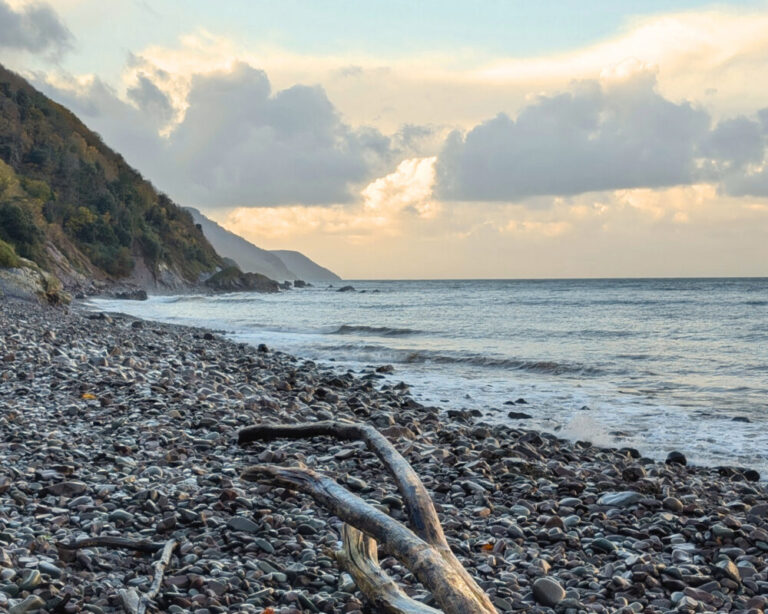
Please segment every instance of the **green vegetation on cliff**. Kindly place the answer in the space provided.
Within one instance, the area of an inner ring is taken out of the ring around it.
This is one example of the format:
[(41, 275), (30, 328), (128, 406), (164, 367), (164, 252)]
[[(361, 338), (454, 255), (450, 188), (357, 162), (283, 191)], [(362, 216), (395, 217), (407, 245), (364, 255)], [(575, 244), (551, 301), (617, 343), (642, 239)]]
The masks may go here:
[(0, 242), (0, 258), (12, 263), (16, 255), (34, 261), (44, 269), (62, 268), (61, 257), (71, 269), (88, 277), (98, 274), (113, 280), (129, 276), (140, 261), (155, 277), (166, 271), (192, 284), (203, 273), (211, 272), (221, 265), (221, 260), (187, 212), (160, 193), (119, 155), (105, 145), (97, 134), (87, 129), (71, 112), (44, 96), (20, 77), (0, 66)]

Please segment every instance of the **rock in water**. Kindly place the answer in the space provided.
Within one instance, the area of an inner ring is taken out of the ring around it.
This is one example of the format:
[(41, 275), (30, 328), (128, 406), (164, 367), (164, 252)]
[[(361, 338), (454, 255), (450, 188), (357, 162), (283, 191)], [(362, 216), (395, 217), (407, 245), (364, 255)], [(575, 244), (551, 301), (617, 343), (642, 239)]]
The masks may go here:
[(224, 269), (213, 275), (204, 282), (207, 287), (216, 292), (226, 292), (247, 291), (267, 293), (277, 292), (279, 289), (279, 283), (263, 275), (257, 273), (241, 272), (238, 267), (233, 266), (228, 268)]
[(507, 415), (509, 419), (529, 419), (533, 417), (527, 413), (521, 412), (509, 411)]
[(674, 451), (669, 453), (665, 461), (667, 465), (671, 465), (675, 464), (684, 466), (687, 465), (687, 460), (684, 454), (678, 451)]
[(563, 587), (555, 580), (549, 577), (543, 577), (536, 580), (532, 587), (535, 600), (542, 605), (549, 607), (553, 607), (565, 598), (566, 593)]

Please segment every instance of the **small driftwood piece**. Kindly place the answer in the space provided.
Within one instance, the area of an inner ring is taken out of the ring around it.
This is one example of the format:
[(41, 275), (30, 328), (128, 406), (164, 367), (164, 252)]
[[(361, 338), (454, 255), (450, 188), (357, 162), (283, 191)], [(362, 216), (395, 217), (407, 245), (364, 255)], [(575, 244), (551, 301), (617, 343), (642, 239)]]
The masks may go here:
[(139, 594), (135, 589), (121, 589), (119, 593), (125, 611), (129, 614), (145, 614), (150, 604), (157, 596), (160, 590), (164, 577), (165, 571), (170, 563), (171, 556), (180, 543), (176, 539), (170, 539), (163, 545), (161, 557), (153, 564), (155, 572), (152, 584), (149, 591), (143, 594)]
[(65, 550), (76, 550), (86, 548), (100, 547), (118, 549), (125, 549), (148, 553), (153, 553), (164, 549), (167, 543), (159, 542), (153, 542), (146, 540), (136, 540), (127, 538), (112, 536), (95, 536), (80, 539), (69, 543), (59, 542), (57, 546)]
[(378, 457), (392, 475), (405, 504), (411, 529), (351, 493), (330, 478), (305, 468), (258, 465), (246, 468), (241, 477), (246, 480), (277, 484), (309, 495), (352, 528), (344, 537), (345, 547), (339, 561), (353, 577), (360, 590), (374, 603), (392, 614), (434, 614), (435, 610), (407, 597), (381, 569), (375, 557), (376, 541), (387, 552), (400, 560), (433, 595), (436, 602), (446, 614), (496, 614), (496, 610), (488, 597), (457, 559), (448, 545), (431, 498), (416, 472), (387, 439), (372, 426), (340, 421), (327, 421), (292, 425), (257, 425), (240, 431), (238, 441), (240, 445), (259, 440), (267, 441), (282, 438), (305, 438), (317, 436), (329, 436), (337, 439), (361, 441)]

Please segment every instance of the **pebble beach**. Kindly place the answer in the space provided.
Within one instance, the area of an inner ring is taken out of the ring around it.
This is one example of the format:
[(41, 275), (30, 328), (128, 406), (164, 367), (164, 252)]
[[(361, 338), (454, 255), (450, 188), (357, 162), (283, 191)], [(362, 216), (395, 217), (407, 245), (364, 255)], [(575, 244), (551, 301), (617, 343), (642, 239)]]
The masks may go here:
[[(0, 609), (12, 612), (124, 612), (126, 594), (141, 595), (151, 590), (158, 553), (97, 546), (66, 548), (86, 538), (110, 537), (155, 543), (178, 541), (150, 610), (177, 613), (260, 612), (373, 612), (346, 573), (340, 573), (333, 554), (339, 545), (340, 521), (303, 495), (238, 478), (245, 467), (257, 463), (304, 464), (327, 474), (395, 518), (405, 520), (401, 498), (374, 456), (359, 444), (322, 438), (237, 445), (238, 430), (258, 422), (292, 423), (342, 419), (373, 423), (415, 468), (431, 493), (451, 547), (501, 612), (603, 613), (608, 612), (762, 612), (768, 602), (768, 495), (758, 473), (747, 467), (696, 467), (686, 463), (684, 449), (664, 464), (630, 448), (605, 449), (539, 432), (483, 423), (481, 412), (425, 407), (410, 396), (407, 382), (396, 384), (380, 375), (387, 365), (374, 365), (354, 373), (332, 370), (265, 346), (233, 343), (214, 331), (142, 321), (134, 317), (0, 300)], [(381, 555), (382, 566), (413, 597), (434, 606), (432, 598), (395, 559)]]

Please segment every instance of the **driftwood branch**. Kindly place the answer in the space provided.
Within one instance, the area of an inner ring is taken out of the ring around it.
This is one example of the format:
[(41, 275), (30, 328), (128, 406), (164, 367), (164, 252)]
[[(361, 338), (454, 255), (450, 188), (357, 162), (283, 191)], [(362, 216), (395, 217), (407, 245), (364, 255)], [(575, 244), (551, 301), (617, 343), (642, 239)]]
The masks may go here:
[(170, 539), (163, 545), (161, 557), (153, 564), (155, 572), (152, 584), (149, 591), (143, 594), (139, 594), (135, 589), (122, 589), (119, 593), (125, 611), (129, 614), (145, 614), (150, 604), (157, 596), (161, 587), (166, 569), (170, 563), (171, 556), (180, 543), (176, 539)]
[(153, 542), (146, 540), (136, 540), (127, 538), (108, 536), (95, 536), (80, 539), (69, 543), (59, 542), (58, 547), (65, 551), (69, 551), (87, 548), (101, 547), (117, 549), (125, 549), (148, 553), (162, 552), (161, 556), (153, 565), (155, 571), (152, 585), (147, 593), (140, 594), (133, 588), (121, 589), (118, 593), (125, 611), (129, 614), (144, 614), (152, 601), (156, 598), (160, 590), (166, 569), (170, 563), (171, 556), (180, 543), (174, 539), (164, 542)]
[[(432, 500), (415, 471), (384, 436), (371, 426), (345, 422), (330, 421), (295, 425), (258, 425), (239, 432), (239, 443), (280, 438), (303, 438), (317, 436), (330, 436), (338, 439), (363, 441), (378, 457), (393, 476), (404, 502), (412, 530), (354, 495), (329, 478), (308, 469), (260, 465), (247, 468), (242, 475), (243, 479), (282, 485), (309, 495), (345, 522), (379, 542), (385, 550), (400, 560), (433, 594), (437, 602), (447, 614), (480, 614), (497, 613), (490, 600), (454, 555), (447, 543)], [(383, 583), (361, 583), (357, 586), (374, 602), (381, 600)], [(373, 560), (365, 566), (379, 566)]]
[(375, 454), (393, 477), (404, 502), (411, 529), (427, 543), (449, 549), (432, 500), (417, 474), (410, 465), (385, 437), (370, 425), (338, 421), (323, 421), (323, 422), (288, 425), (257, 425), (243, 429), (239, 432), (238, 441), (240, 445), (259, 440), (268, 441), (280, 438), (301, 439), (319, 436), (329, 436), (337, 439), (364, 442), (369, 450)]
[(140, 602), (140, 606), (136, 614), (144, 614), (149, 603), (156, 598), (160, 590), (163, 580), (165, 572), (170, 563), (171, 557), (179, 544), (178, 540), (170, 539), (164, 546), (160, 559), (154, 563), (155, 573), (153, 581), (149, 591), (143, 595)]
[(122, 537), (104, 536), (95, 536), (83, 538), (69, 543), (62, 542), (58, 542), (57, 546), (65, 550), (76, 550), (86, 548), (103, 547), (117, 549), (125, 549), (148, 553), (153, 553), (162, 550), (166, 544), (161, 542), (153, 542), (146, 540), (136, 540)]
[(336, 553), (336, 557), (341, 567), (347, 571), (352, 577), (362, 593), (369, 597), (374, 606), (390, 614), (437, 614), (441, 612), (407, 596), (379, 565), (376, 541), (348, 524), (344, 524), (342, 528), (342, 549)]

